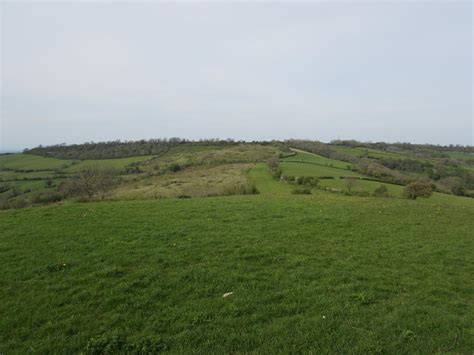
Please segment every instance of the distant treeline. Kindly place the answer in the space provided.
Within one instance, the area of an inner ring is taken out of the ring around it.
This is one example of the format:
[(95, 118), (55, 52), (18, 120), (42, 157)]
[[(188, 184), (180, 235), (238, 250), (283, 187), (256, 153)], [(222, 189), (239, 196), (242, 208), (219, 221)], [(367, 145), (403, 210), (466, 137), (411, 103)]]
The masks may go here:
[(92, 159), (105, 159), (122, 158), (135, 156), (154, 155), (159, 155), (168, 151), (170, 148), (182, 145), (205, 146), (211, 145), (216, 146), (227, 146), (241, 143), (230, 139), (225, 140), (215, 139), (206, 139), (195, 141), (178, 138), (163, 138), (161, 139), (154, 139), (134, 141), (120, 141), (120, 140), (105, 142), (90, 142), (82, 144), (77, 144), (69, 145), (63, 144), (47, 146), (41, 146), (31, 149), (25, 149), (24, 153), (34, 154), (42, 156), (63, 159), (75, 159), (79, 160)]
[(226, 146), (240, 144), (254, 143), (266, 145), (277, 145), (285, 151), (291, 146), (333, 158), (347, 161), (351, 160), (355, 163), (358, 159), (336, 151), (331, 147), (336, 146), (345, 146), (355, 148), (361, 148), (374, 149), (394, 153), (406, 153), (420, 157), (449, 158), (447, 153), (452, 151), (470, 153), (474, 154), (474, 146), (453, 145), (445, 146), (426, 144), (371, 142), (361, 142), (354, 140), (333, 140), (328, 144), (317, 141), (292, 139), (284, 141), (254, 141), (250, 142), (218, 139), (212, 139), (190, 140), (175, 137), (133, 141), (122, 141), (118, 140), (105, 142), (88, 142), (81, 144), (66, 145), (65, 143), (51, 146), (40, 146), (30, 149), (25, 149), (23, 152), (48, 157), (83, 160), (88, 159), (109, 159), (148, 155), (159, 155), (174, 147), (182, 145), (201, 146)]

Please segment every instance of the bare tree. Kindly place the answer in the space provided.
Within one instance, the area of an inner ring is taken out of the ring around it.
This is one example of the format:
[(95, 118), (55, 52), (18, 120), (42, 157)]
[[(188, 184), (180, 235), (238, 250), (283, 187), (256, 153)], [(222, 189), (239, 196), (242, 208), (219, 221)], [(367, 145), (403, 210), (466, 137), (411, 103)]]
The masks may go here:
[(86, 198), (90, 200), (96, 196), (105, 192), (115, 185), (116, 181), (115, 175), (115, 171), (111, 170), (98, 169), (94, 168), (87, 168), (82, 170), (72, 178), (67, 181), (62, 187), (63, 193), (67, 196), (77, 196)]
[(358, 179), (353, 177), (345, 177), (344, 180), (346, 187), (349, 193), (351, 192), (352, 188), (354, 188), (358, 183)]

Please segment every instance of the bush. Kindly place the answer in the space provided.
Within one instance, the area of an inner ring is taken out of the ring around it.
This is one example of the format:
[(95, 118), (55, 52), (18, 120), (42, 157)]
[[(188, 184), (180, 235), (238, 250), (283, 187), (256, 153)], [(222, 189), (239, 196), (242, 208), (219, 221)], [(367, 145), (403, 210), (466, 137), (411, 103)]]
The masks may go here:
[(386, 186), (384, 185), (380, 185), (379, 187), (375, 189), (372, 195), (375, 197), (390, 197), (390, 195)]
[(406, 198), (415, 200), (416, 198), (420, 197), (427, 198), (431, 196), (433, 192), (433, 185), (429, 182), (417, 181), (411, 183), (405, 187), (403, 194)]
[(17, 198), (9, 201), (8, 202), (9, 207), (7, 208), (12, 208), (16, 209), (25, 208), (31, 205), (28, 199), (24, 198)]
[(44, 191), (40, 193), (39, 193), (34, 196), (33, 195), (32, 201), (33, 203), (44, 204), (53, 203), (62, 200), (63, 196), (62, 194), (56, 191)]
[(238, 184), (226, 187), (224, 191), (223, 190), (223, 195), (246, 195), (259, 194), (259, 192), (255, 185), (247, 183), (243, 184)]
[(180, 164), (176, 163), (172, 163), (168, 168), (169, 171), (173, 172), (177, 172), (183, 169), (183, 168)]
[(319, 179), (315, 177), (305, 176), (301, 177), (297, 177), (295, 180), (296, 184), (301, 185), (311, 186), (314, 187), (318, 185), (319, 183)]
[(45, 181), (45, 186), (46, 188), (50, 188), (53, 186), (53, 182), (54, 183), (52, 178), (50, 177), (48, 177)]
[(467, 196), (468, 194), (466, 188), (463, 186), (456, 186), (452, 188), (452, 192), (454, 195), (461, 196)]
[(299, 194), (310, 195), (311, 193), (311, 189), (307, 187), (298, 187), (292, 190), (292, 194)]
[(274, 169), (272, 174), (276, 179), (280, 180), (283, 172), (281, 168), (281, 167), (278, 166), (275, 170)]

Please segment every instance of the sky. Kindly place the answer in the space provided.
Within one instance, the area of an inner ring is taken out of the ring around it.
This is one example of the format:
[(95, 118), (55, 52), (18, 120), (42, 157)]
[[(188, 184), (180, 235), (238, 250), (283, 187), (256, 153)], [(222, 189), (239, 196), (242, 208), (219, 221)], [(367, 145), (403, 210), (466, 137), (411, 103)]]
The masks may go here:
[(273, 2), (23, 2), (3, 1), (0, 6), (1, 36), (1, 85), (0, 150), (19, 149), (43, 145), (92, 141), (129, 140), (168, 137), (261, 140), (298, 138), (319, 140), (348, 139), (375, 141), (473, 145), (473, 7), (471, 1)]

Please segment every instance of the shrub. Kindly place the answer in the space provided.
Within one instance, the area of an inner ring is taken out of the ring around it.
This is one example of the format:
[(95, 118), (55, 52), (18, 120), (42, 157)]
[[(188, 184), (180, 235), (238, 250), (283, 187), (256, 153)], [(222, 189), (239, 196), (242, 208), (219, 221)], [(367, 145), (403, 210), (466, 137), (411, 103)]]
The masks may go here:
[(247, 195), (258, 194), (259, 192), (255, 185), (249, 183), (245, 183), (243, 184), (238, 184), (226, 187), (224, 191), (223, 190), (223, 195)]
[(319, 183), (319, 179), (315, 177), (305, 176), (301, 176), (303, 177), (296, 177), (295, 179), (295, 183), (299, 185), (313, 186), (317, 186)]
[(125, 174), (137, 174), (142, 173), (142, 171), (138, 165), (128, 165), (124, 170)]
[(281, 167), (278, 166), (275, 170), (274, 170), (272, 175), (277, 179), (281, 179), (282, 174), (283, 172), (281, 168)]
[(311, 189), (307, 187), (298, 187), (292, 190), (292, 194), (302, 194), (307, 195), (311, 194)]
[(33, 203), (44, 204), (53, 203), (62, 200), (63, 196), (62, 194), (56, 191), (43, 191), (33, 196), (32, 201)]
[(9, 201), (9, 207), (7, 208), (15, 208), (13, 209), (25, 208), (31, 205), (28, 199), (24, 198), (17, 198)]
[(375, 197), (390, 197), (390, 195), (386, 186), (381, 184), (381, 185), (374, 190), (373, 195)]
[(53, 179), (50, 177), (48, 177), (45, 181), (45, 187), (47, 188), (51, 188), (53, 185)]
[(466, 188), (463, 186), (456, 186), (452, 188), (452, 192), (454, 195), (461, 196), (467, 196), (468, 194)]
[(433, 185), (429, 182), (417, 181), (411, 183), (405, 187), (403, 194), (406, 198), (415, 200), (416, 198), (421, 197), (427, 198), (431, 196), (433, 192)]
[(169, 171), (173, 172), (177, 172), (183, 169), (183, 168), (180, 164), (176, 163), (172, 163), (168, 168)]

